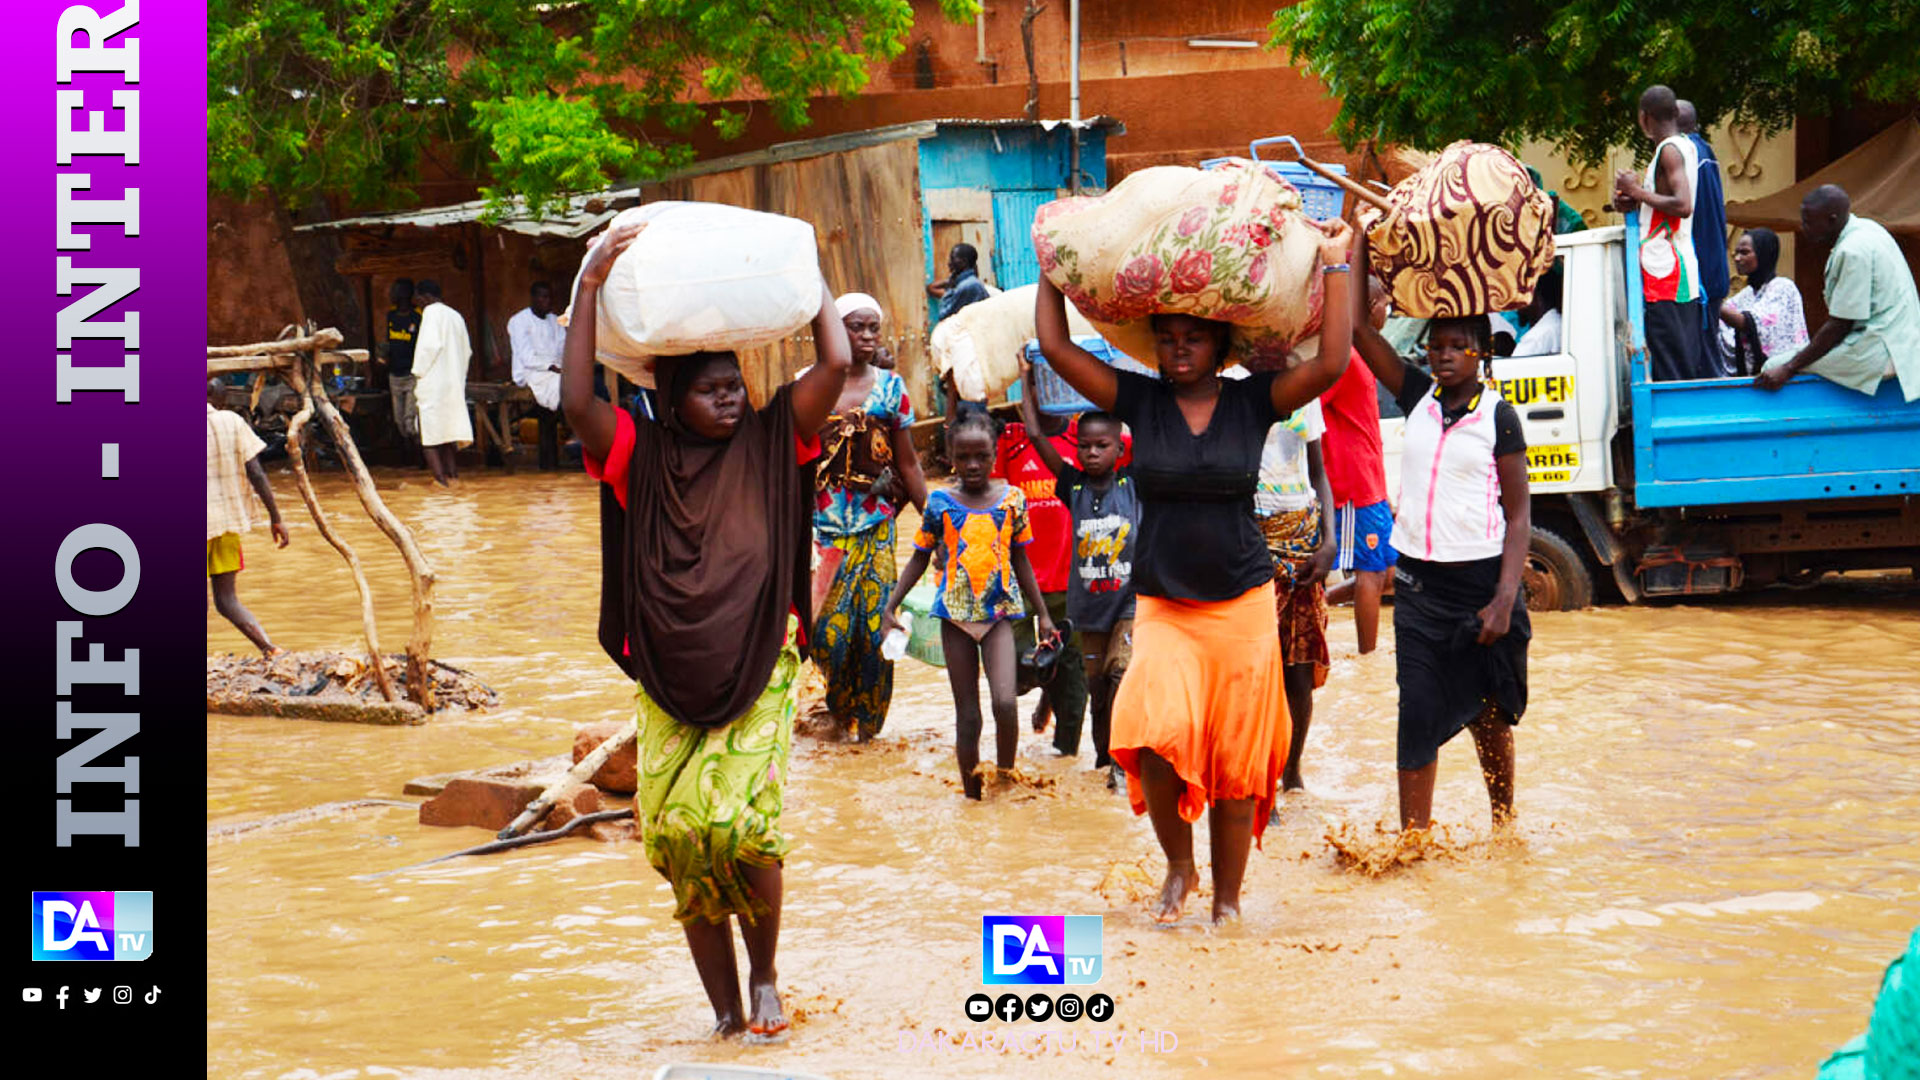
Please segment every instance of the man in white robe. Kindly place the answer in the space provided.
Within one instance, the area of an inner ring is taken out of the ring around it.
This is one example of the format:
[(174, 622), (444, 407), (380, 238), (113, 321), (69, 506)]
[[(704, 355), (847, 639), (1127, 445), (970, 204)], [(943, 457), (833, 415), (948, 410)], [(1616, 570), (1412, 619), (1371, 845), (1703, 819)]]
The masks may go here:
[(438, 282), (428, 278), (415, 285), (415, 301), (422, 309), (413, 367), (420, 436), (427, 462), (437, 483), (448, 487), (457, 477), (455, 452), (473, 442), (473, 428), (465, 393), (471, 349), (464, 317), (443, 302)]
[(559, 407), (561, 363), (566, 333), (552, 309), (551, 289), (546, 281), (538, 281), (531, 286), (529, 306), (514, 314), (507, 326), (512, 353), (512, 376), (515, 383), (531, 390), (537, 403), (545, 409), (554, 410)]

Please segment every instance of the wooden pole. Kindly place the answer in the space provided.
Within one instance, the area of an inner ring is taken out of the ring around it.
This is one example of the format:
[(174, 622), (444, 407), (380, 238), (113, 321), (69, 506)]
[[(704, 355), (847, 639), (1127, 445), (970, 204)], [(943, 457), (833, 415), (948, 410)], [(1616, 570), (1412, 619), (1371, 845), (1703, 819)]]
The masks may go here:
[(550, 785), (509, 824), (496, 835), (499, 840), (507, 840), (523, 832), (544, 816), (565, 789), (572, 784), (587, 782), (615, 752), (637, 737), (637, 719), (626, 723), (620, 732), (608, 738), (574, 765), (558, 780)]
[(1297, 157), (1299, 163), (1329, 181), (1334, 183), (1355, 197), (1355, 199), (1369, 204), (1385, 212), (1390, 212), (1393, 206), (1386, 197), (1368, 188), (1308, 157), (1302, 154)]
[(490, 378), (493, 367), (492, 339), (488, 322), (484, 262), (486, 245), (484, 232), (478, 222), (469, 224), (469, 231), (472, 257), (470, 263), (470, 286), (474, 299), (475, 325), (477, 332), (474, 352), (480, 356), (481, 362), (479, 366), (484, 378)]
[(376, 340), (374, 330), (376, 319), (372, 287), (372, 274), (361, 275), (363, 304), (365, 316), (364, 323), (365, 342), (368, 350), (374, 349)]
[(412, 586), (413, 628), (407, 648), (409, 697), (430, 713), (434, 707), (430, 654), (433, 628), (433, 588), (435, 577), (411, 531), (383, 502), (343, 418), (328, 396), (319, 378), (317, 362), (310, 354), (303, 362), (316, 409), (331, 434), (363, 507), (381, 530), (398, 547), (409, 570)]
[(302, 335), (283, 338), (275, 341), (233, 346), (210, 346), (207, 351), (208, 358), (244, 356), (256, 354), (291, 354), (302, 353), (318, 349), (334, 349), (343, 343), (342, 334), (337, 329), (327, 328)]
[[(277, 370), (289, 367), (294, 363), (294, 354), (263, 353), (248, 355), (209, 357), (207, 367), (209, 376), (228, 372)], [(317, 357), (321, 363), (364, 363), (368, 357), (366, 350), (353, 349), (349, 350), (322, 350)]]
[(291, 386), (301, 395), (302, 407), (289, 422), (287, 432), (289, 455), (300, 494), (322, 536), (347, 562), (360, 598), (362, 621), (374, 677), (384, 700), (391, 702), (397, 698), (386, 671), (384, 658), (379, 644), (373, 604), (369, 585), (355, 550), (334, 532), (312, 486), (304, 458), (302, 445), (306, 426), (315, 413), (314, 397), (305, 364), (295, 364), (287, 373)]

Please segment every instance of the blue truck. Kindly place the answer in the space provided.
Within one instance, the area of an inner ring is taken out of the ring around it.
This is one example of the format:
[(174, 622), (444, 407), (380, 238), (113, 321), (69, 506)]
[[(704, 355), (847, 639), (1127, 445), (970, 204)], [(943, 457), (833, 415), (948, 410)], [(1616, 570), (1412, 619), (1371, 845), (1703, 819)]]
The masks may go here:
[(1610, 580), (1626, 600), (1729, 592), (1778, 582), (1803, 583), (1833, 571), (1908, 569), (1920, 578), (1920, 401), (1906, 402), (1896, 379), (1887, 379), (1872, 398), (1811, 375), (1799, 375), (1778, 392), (1761, 391), (1745, 378), (1655, 382), (1650, 379), (1637, 278), (1637, 232), (1629, 223), (1557, 237), (1565, 275), (1561, 350), (1553, 355), (1497, 359), (1493, 375), (1522, 418), (1528, 441), (1534, 532), (1526, 578), (1530, 606), (1537, 610), (1577, 608), (1594, 602), (1597, 584)]

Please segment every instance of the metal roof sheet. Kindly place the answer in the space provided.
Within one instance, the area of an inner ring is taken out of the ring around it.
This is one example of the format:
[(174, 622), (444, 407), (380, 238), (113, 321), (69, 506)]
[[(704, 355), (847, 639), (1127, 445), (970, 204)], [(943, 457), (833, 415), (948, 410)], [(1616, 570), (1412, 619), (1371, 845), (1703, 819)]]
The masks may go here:
[[(596, 231), (622, 209), (640, 203), (639, 187), (627, 187), (569, 197), (567, 210), (535, 216), (526, 213), (524, 200), (516, 197), (507, 216), (487, 224), (493, 227), (528, 235), (582, 238)], [(481, 219), (487, 208), (487, 200), (475, 200), (447, 206), (359, 216), (296, 226), (295, 231), (335, 230), (400, 226), (430, 228), (463, 224)]]
[[(644, 183), (655, 184), (764, 164), (796, 160), (907, 139), (926, 139), (943, 127), (1004, 129), (1036, 126), (1047, 131), (1060, 126), (1074, 126), (1073, 120), (1052, 120), (952, 118), (920, 121), (778, 144), (756, 151), (699, 162)], [(598, 230), (622, 209), (642, 202), (640, 185), (570, 197), (567, 211), (536, 216), (526, 214), (524, 199), (510, 200), (515, 209), (488, 226), (529, 235), (582, 239)], [(479, 221), (488, 209), (486, 199), (439, 207), (365, 215), (296, 226), (295, 231), (309, 231), (393, 227), (433, 228)], [(1094, 116), (1078, 122), (1079, 128), (1124, 133), (1124, 124), (1110, 116)]]

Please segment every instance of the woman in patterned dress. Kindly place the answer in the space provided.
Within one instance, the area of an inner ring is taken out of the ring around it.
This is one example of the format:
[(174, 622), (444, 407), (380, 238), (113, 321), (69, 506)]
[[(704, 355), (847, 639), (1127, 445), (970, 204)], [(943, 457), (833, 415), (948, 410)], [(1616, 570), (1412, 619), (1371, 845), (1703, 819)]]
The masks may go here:
[(874, 363), (881, 352), (880, 331), (884, 319), (877, 300), (861, 292), (841, 296), (834, 305), (851, 342), (852, 364), (844, 389), (820, 433), (822, 460), (816, 472), (815, 540), (832, 583), (820, 605), (811, 634), (811, 659), (827, 680), (826, 704), (839, 729), (864, 742), (877, 735), (885, 723), (893, 687), (893, 663), (881, 655), (883, 609), (897, 578), (895, 516), (902, 501), (910, 500), (918, 511), (926, 509), (927, 489), (909, 431), (915, 415), (903, 379), (895, 372)]

